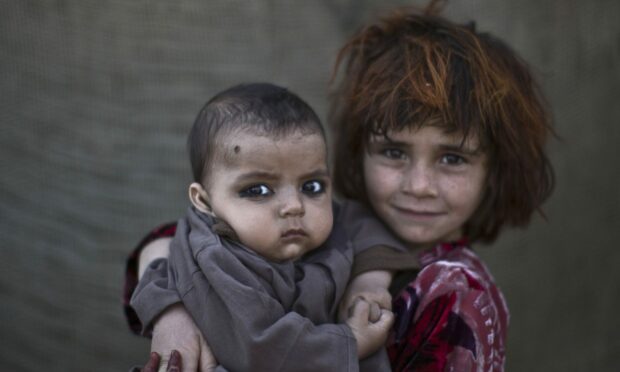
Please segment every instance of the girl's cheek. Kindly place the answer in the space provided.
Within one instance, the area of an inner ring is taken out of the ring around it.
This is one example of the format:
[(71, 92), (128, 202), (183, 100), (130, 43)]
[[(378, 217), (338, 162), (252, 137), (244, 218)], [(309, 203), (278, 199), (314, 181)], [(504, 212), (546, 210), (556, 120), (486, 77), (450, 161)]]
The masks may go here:
[(485, 189), (484, 173), (475, 173), (457, 177), (453, 177), (447, 180), (444, 183), (445, 190), (443, 194), (446, 195), (450, 195), (451, 203), (455, 205), (459, 205), (464, 206), (469, 209), (469, 213), (473, 213), (482, 200)]
[(385, 167), (383, 167), (370, 160), (365, 165), (364, 169), (364, 173), (365, 185), (368, 192), (372, 194), (380, 194), (389, 189), (391, 184), (394, 183), (394, 178), (393, 171)]

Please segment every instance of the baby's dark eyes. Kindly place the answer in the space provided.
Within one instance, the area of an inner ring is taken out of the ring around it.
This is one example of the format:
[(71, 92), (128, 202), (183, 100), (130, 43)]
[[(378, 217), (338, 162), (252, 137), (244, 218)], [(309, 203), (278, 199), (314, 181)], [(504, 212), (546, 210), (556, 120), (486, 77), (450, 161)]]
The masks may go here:
[[(268, 186), (264, 184), (256, 184), (250, 186), (243, 189), (238, 193), (240, 197), (245, 198), (262, 198), (270, 196), (276, 193)], [(321, 194), (325, 192), (325, 182), (318, 180), (312, 180), (303, 183), (301, 187), (301, 192), (310, 196), (315, 196)]]
[(306, 194), (313, 195), (317, 195), (325, 192), (325, 184), (323, 181), (317, 180), (312, 180), (304, 183), (303, 184), (301, 188), (301, 191)]
[(262, 197), (267, 196), (273, 194), (273, 191), (267, 186), (263, 184), (255, 184), (257, 185), (252, 185), (240, 191), (239, 194), (240, 197)]

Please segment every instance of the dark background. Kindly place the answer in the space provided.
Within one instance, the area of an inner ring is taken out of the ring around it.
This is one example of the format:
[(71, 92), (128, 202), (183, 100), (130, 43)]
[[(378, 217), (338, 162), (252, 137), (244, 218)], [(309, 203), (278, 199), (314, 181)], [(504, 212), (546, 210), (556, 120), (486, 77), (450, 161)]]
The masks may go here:
[[(16, 371), (122, 371), (147, 358), (148, 341), (131, 335), (123, 320), (120, 301), (125, 257), (145, 232), (157, 224), (178, 218), (187, 206), (186, 189), (190, 176), (184, 145), (186, 134), (201, 105), (216, 91), (243, 81), (271, 81), (288, 87), (309, 101), (325, 119), (329, 78), (338, 47), (356, 29), (380, 13), (406, 1), (284, 1), (114, 0), (0, 1), (0, 340), (0, 369)], [(509, 231), (492, 247), (478, 247), (507, 297), (512, 314), (507, 357), (507, 371), (613, 371), (619, 364), (620, 251), (618, 247), (620, 199), (618, 152), (620, 116), (620, 3), (616, 0), (466, 0), (450, 2), (445, 15), (460, 21), (476, 19), (479, 29), (490, 31), (508, 41), (530, 63), (553, 108), (559, 139), (550, 144), (550, 154), (557, 173), (557, 188), (545, 208), (548, 221), (536, 217), (529, 229)]]

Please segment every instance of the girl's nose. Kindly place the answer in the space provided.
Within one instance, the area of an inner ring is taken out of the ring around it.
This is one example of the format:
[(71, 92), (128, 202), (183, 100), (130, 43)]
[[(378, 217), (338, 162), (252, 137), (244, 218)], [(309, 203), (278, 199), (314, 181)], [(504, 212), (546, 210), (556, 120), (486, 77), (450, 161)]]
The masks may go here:
[(305, 212), (304, 206), (301, 194), (296, 190), (283, 190), (280, 194), (281, 200), (279, 213), (281, 217), (303, 216)]
[(401, 189), (403, 193), (414, 196), (418, 198), (433, 197), (437, 197), (437, 191), (434, 172), (432, 168), (423, 164), (413, 164), (408, 170), (404, 172), (402, 182)]

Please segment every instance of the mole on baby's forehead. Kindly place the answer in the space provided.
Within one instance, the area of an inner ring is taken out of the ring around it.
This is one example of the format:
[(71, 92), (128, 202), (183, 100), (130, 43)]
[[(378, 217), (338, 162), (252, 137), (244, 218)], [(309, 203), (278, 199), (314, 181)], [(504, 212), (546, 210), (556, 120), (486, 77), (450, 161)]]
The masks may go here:
[(231, 144), (227, 144), (222, 147), (221, 150), (224, 154), (229, 155), (233, 155), (241, 153), (242, 147), (240, 144), (233, 143)]
[(239, 144), (234, 144), (233, 142), (233, 144), (222, 146), (218, 152), (224, 161), (228, 163), (235, 162), (239, 159), (239, 157), (241, 154), (242, 150), (242, 146)]
[(239, 142), (231, 141), (232, 143), (225, 145), (224, 150), (227, 154), (234, 155), (245, 153), (251, 153), (257, 150), (262, 149), (266, 146), (260, 142), (253, 142), (241, 141)]

